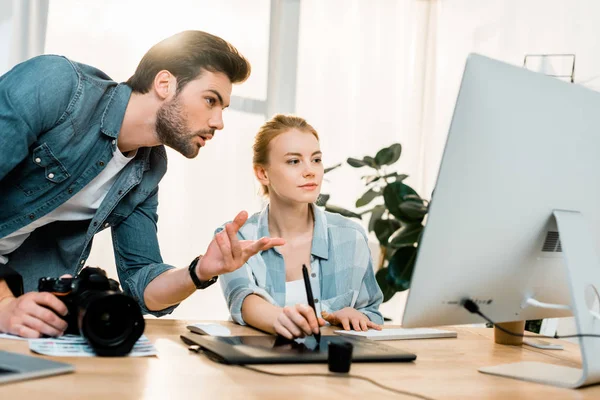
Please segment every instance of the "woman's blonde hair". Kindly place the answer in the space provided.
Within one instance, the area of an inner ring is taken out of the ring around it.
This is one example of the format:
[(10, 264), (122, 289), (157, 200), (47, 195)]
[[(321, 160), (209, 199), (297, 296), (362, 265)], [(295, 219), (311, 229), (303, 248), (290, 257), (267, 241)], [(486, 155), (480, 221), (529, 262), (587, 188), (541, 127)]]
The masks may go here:
[[(269, 120), (264, 123), (260, 128), (255, 138), (253, 146), (253, 166), (267, 166), (269, 161), (269, 144), (275, 137), (292, 129), (294, 129), (313, 134), (319, 141), (319, 137), (315, 129), (304, 119), (298, 116), (290, 115), (276, 114)], [(262, 191), (263, 195), (268, 195), (268, 187), (262, 184)]]

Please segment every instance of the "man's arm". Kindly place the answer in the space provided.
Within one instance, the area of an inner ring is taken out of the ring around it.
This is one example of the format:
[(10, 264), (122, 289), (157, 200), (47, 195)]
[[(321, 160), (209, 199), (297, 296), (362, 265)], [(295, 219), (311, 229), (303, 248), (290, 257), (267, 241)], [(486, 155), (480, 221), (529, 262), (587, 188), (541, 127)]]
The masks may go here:
[[(133, 213), (112, 230), (115, 255), (120, 281), (124, 291), (137, 299), (144, 312), (160, 316), (171, 312), (172, 308), (191, 295), (196, 289), (187, 268), (177, 268), (163, 263), (156, 232), (158, 197), (157, 188)], [(247, 219), (247, 213), (241, 212), (222, 232), (216, 235), (209, 245), (207, 250), (196, 266), (196, 273), (199, 279), (205, 281), (215, 276), (230, 272), (240, 267), (253, 255), (259, 252), (284, 243), (282, 239), (263, 238), (256, 241), (238, 241), (237, 232)]]
[[(248, 216), (246, 212), (240, 212), (231, 223), (226, 224), (225, 229), (217, 234), (210, 243), (205, 254), (201, 258), (196, 266), (195, 273), (202, 282), (216, 276), (232, 272), (243, 266), (249, 258), (262, 251), (284, 244), (284, 240), (277, 238), (262, 238), (258, 240), (241, 240), (237, 239), (237, 233), (247, 220)], [(179, 303), (190, 295), (196, 290), (187, 268), (166, 271), (150, 282), (144, 292), (144, 300), (149, 310), (160, 310)]]
[(17, 297), (13, 295), (6, 282), (2, 280), (0, 283), (0, 332), (8, 333), (29, 338), (38, 338), (43, 334), (50, 336), (61, 336), (67, 328), (67, 324), (65, 320), (61, 319), (58, 315), (66, 316), (67, 312), (67, 308), (58, 298), (50, 293), (31, 292)]

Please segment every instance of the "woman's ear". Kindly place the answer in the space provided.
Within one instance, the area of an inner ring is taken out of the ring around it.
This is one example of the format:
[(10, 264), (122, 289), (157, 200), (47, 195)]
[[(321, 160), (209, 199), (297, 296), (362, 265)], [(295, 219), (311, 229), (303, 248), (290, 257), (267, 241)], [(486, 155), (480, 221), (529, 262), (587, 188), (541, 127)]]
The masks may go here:
[(267, 186), (269, 185), (269, 181), (267, 172), (265, 168), (261, 165), (254, 165), (254, 172), (257, 179), (261, 184)]

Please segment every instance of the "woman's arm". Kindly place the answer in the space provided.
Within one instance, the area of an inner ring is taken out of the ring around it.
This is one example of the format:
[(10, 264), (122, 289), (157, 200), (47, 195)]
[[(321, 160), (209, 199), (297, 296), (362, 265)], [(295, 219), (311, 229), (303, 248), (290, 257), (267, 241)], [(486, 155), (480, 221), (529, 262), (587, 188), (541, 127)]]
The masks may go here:
[(252, 293), (245, 298), (242, 304), (242, 317), (246, 323), (265, 332), (275, 334), (276, 332), (274, 326), (276, 320), (283, 310), (283, 308), (271, 304), (261, 297)]
[(366, 236), (357, 243), (357, 247), (365, 257), (366, 267), (357, 299), (354, 308), (367, 316), (369, 320), (377, 324), (383, 324), (383, 317), (378, 309), (383, 300), (383, 294), (375, 278), (371, 254), (368, 245)]
[(314, 310), (306, 304), (298, 304), (294, 307), (279, 307), (269, 303), (258, 295), (250, 294), (244, 300), (242, 306), (242, 317), (247, 324), (266, 332), (273, 334), (278, 334), (289, 339), (296, 337), (310, 336), (319, 332), (319, 326), (325, 325), (325, 321), (321, 318), (317, 319)]

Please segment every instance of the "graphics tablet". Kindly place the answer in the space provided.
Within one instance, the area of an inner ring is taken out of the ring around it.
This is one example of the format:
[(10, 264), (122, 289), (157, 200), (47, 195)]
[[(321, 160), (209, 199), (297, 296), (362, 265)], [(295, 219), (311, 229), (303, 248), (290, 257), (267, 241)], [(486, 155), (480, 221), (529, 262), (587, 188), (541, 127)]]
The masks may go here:
[(320, 346), (317, 346), (316, 340), (312, 337), (308, 337), (301, 343), (275, 336), (242, 336), (220, 337), (195, 334), (190, 332), (180, 337), (187, 345), (198, 345), (208, 357), (216, 361), (228, 364), (269, 364), (292, 363), (326, 363), (328, 356), (328, 342), (348, 342), (353, 344), (352, 362), (406, 362), (416, 360), (416, 355), (404, 351), (378, 342), (360, 338), (352, 338), (337, 336), (322, 336)]

